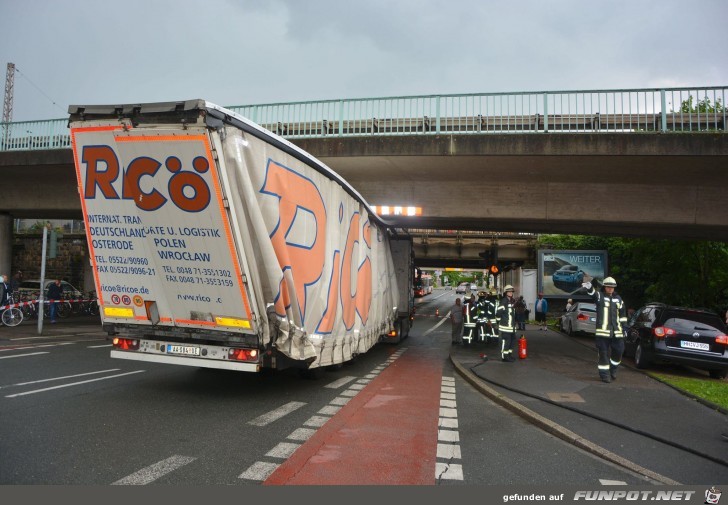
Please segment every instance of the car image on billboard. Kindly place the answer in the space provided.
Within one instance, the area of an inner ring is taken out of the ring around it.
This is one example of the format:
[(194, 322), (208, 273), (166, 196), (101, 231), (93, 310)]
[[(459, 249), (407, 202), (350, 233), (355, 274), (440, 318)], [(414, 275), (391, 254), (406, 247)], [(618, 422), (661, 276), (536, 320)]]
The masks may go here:
[(603, 250), (538, 250), (538, 256), (539, 278), (538, 276), (539, 289), (546, 297), (559, 298), (565, 298), (587, 295), (581, 284), (588, 281), (599, 285), (601, 279), (605, 278), (607, 271), (607, 251)]

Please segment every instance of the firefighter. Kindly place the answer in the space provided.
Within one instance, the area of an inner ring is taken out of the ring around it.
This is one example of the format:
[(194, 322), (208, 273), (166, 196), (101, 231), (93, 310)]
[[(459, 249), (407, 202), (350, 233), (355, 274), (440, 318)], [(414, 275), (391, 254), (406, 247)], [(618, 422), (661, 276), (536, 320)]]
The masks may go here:
[(477, 333), (477, 342), (487, 342), (488, 336), (487, 324), (488, 322), (488, 302), (486, 298), (486, 291), (479, 291), (478, 293), (477, 308), (477, 319), (476, 323)]
[(506, 285), (504, 289), (504, 295), (497, 308), (498, 320), (498, 327), (500, 335), (501, 347), (501, 359), (505, 362), (512, 362), (516, 361), (514, 350), (516, 340), (515, 335), (515, 301), (513, 297), (514, 289), (512, 285)]
[(468, 345), (472, 343), (473, 339), (476, 335), (477, 313), (477, 302), (474, 294), (471, 294), (470, 298), (466, 301), (464, 309), (463, 339), (463, 343)]
[(595, 342), (598, 353), (598, 371), (600, 379), (607, 384), (616, 379), (616, 373), (621, 361), (624, 350), (624, 342), (625, 330), (623, 326), (627, 323), (626, 307), (621, 297), (614, 292), (616, 285), (615, 278), (608, 277), (603, 280), (603, 293), (596, 291), (592, 286), (592, 282), (586, 282), (581, 285), (587, 290), (587, 294), (591, 296), (596, 305), (596, 325)]
[(487, 304), (488, 330), (489, 334), (488, 341), (497, 342), (499, 338), (498, 331), (498, 320), (497, 309), (499, 305), (496, 288), (491, 288), (487, 299), (488, 305)]

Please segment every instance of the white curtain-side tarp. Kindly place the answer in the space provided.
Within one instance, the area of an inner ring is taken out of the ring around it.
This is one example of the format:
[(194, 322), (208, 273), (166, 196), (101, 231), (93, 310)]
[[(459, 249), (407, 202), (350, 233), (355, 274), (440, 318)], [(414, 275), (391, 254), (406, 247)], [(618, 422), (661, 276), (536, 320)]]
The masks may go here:
[(212, 135), (221, 152), (221, 176), (227, 197), (241, 261), (246, 261), (251, 277), (248, 282), (258, 306), (253, 310), (269, 320), (259, 328), (265, 343), (273, 343), (279, 351), (292, 359), (312, 361), (311, 367), (342, 363), (356, 354), (366, 352), (393, 326), (398, 300), (396, 281), (387, 235), (369, 219), (367, 207), (354, 198), (324, 170), (319, 170), (258, 137), (227, 125), (223, 131)]

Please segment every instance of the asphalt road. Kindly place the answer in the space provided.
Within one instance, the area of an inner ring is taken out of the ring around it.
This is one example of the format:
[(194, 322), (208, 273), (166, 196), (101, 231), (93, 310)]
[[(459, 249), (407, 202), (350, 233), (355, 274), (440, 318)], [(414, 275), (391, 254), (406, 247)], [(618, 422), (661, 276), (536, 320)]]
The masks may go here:
[[(398, 345), (380, 344), (337, 370), (327, 371), (318, 380), (304, 380), (293, 370), (256, 374), (217, 371), (110, 359), (110, 342), (93, 328), (68, 335), (14, 339), (12, 328), (0, 328), (0, 484), (134, 485), (165, 484), (176, 486), (294, 484), (286, 475), (308, 475), (307, 485), (339, 483), (370, 484), (402, 484), (454, 486), (471, 485), (656, 485), (639, 474), (599, 458), (545, 432), (487, 398), (458, 374), (450, 361), (450, 325), (444, 318), (455, 297), (454, 291), (438, 291), (418, 301), (418, 315), (410, 337)], [(374, 455), (394, 470), (383, 477), (380, 465), (371, 464)], [(347, 465), (328, 465), (333, 457), (347, 461)], [(310, 471), (317, 465), (327, 472)]]

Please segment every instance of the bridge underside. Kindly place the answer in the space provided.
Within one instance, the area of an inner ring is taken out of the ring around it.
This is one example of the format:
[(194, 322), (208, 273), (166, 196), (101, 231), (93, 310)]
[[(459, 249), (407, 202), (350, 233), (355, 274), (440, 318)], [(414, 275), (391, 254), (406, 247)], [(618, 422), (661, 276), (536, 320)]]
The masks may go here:
[[(295, 140), (296, 144), (320, 159), (343, 177), (372, 205), (422, 206), (422, 216), (391, 218), (398, 227), (545, 233), (561, 233), (650, 237), (654, 238), (728, 240), (728, 135), (722, 134), (512, 134), (330, 138)], [(0, 153), (0, 169), (3, 175), (3, 197), (0, 211), (18, 218), (80, 218), (81, 212), (70, 149)]]

